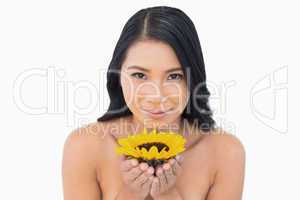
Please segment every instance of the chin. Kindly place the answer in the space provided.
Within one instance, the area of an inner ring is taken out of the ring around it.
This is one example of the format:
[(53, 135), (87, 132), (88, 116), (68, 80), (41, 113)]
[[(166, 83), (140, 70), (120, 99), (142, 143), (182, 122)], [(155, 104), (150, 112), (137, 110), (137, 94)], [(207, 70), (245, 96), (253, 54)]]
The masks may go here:
[(143, 119), (145, 120), (144, 121), (151, 124), (152, 123), (153, 123), (157, 126), (163, 126), (172, 125), (170, 124), (176, 120), (172, 117), (167, 117), (156, 119), (151, 118), (147, 117)]

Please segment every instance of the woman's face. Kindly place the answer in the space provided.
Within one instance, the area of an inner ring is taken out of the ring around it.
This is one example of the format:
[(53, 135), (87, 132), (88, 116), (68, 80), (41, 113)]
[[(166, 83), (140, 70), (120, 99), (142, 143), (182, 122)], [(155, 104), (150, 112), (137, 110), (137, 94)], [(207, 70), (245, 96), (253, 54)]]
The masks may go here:
[[(121, 84), (125, 101), (128, 107), (133, 114), (133, 118), (145, 124), (150, 124), (150, 126), (168, 126), (174, 122), (179, 122), (181, 114), (185, 108), (188, 101), (188, 93), (186, 79), (182, 70), (181, 65), (173, 49), (168, 45), (162, 42), (153, 40), (146, 40), (142, 41), (139, 41), (134, 44), (128, 49), (126, 57), (121, 68)], [(161, 114), (154, 114), (156, 113), (163, 113)]]

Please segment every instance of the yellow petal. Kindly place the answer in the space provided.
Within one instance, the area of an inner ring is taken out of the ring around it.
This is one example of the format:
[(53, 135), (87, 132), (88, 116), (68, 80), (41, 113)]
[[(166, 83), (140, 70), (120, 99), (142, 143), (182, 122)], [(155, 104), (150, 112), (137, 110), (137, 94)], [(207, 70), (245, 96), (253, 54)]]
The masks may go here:
[(129, 155), (134, 157), (138, 157), (140, 156), (138, 152), (134, 149), (126, 148), (118, 147), (117, 149), (116, 147), (116, 151), (118, 154), (122, 154)]
[(141, 151), (142, 153), (142, 157), (146, 159), (149, 159), (149, 155), (147, 149), (144, 147), (142, 147)]
[(149, 158), (148, 159), (158, 158), (159, 152), (158, 154), (158, 150), (156, 146), (152, 146), (150, 149), (149, 154)]
[[(181, 135), (174, 132), (161, 132), (157, 133), (157, 129), (153, 129), (149, 134), (146, 129), (145, 127), (142, 133), (130, 135), (126, 138), (119, 139), (118, 143), (124, 148), (118, 148), (117, 153), (130, 155), (136, 157), (142, 157), (149, 160), (154, 158), (157, 159), (167, 159), (185, 150), (185, 146), (184, 145), (186, 142), (185, 138)], [(148, 151), (144, 146), (141, 150), (137, 146), (147, 143), (152, 143), (156, 142), (165, 144), (167, 147), (164, 147), (159, 153), (157, 146), (152, 146)]]

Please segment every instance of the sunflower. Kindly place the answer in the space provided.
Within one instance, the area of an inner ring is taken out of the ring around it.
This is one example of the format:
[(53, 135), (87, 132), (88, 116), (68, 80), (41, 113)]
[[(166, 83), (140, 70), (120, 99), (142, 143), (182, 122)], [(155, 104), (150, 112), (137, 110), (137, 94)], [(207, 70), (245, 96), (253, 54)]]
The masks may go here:
[(145, 127), (143, 131), (144, 132), (133, 135), (129, 135), (128, 137), (118, 139), (117, 141), (119, 145), (116, 149), (116, 153), (120, 155), (120, 154), (124, 154), (128, 158), (134, 158), (141, 162), (146, 162), (150, 166), (155, 167), (164, 163), (168, 160), (174, 157), (185, 150), (184, 144), (185, 146), (186, 139), (181, 135), (171, 131), (167, 132), (159, 132), (158, 134), (155, 128), (150, 134), (147, 131)]

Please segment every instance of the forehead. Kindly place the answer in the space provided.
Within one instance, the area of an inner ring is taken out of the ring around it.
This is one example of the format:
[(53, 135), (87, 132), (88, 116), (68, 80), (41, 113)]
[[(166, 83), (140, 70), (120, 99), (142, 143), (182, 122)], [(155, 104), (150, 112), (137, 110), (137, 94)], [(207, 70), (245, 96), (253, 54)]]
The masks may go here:
[(123, 63), (123, 67), (127, 69), (128, 67), (133, 65), (136, 66), (140, 66), (144, 68), (146, 68), (152, 71), (158, 70), (163, 71), (173, 68), (181, 67), (181, 65), (177, 57), (175, 52), (172, 48), (172, 47), (167, 44), (160, 41), (154, 40), (145, 40), (143, 41), (139, 41), (135, 43), (128, 49), (126, 57)]

